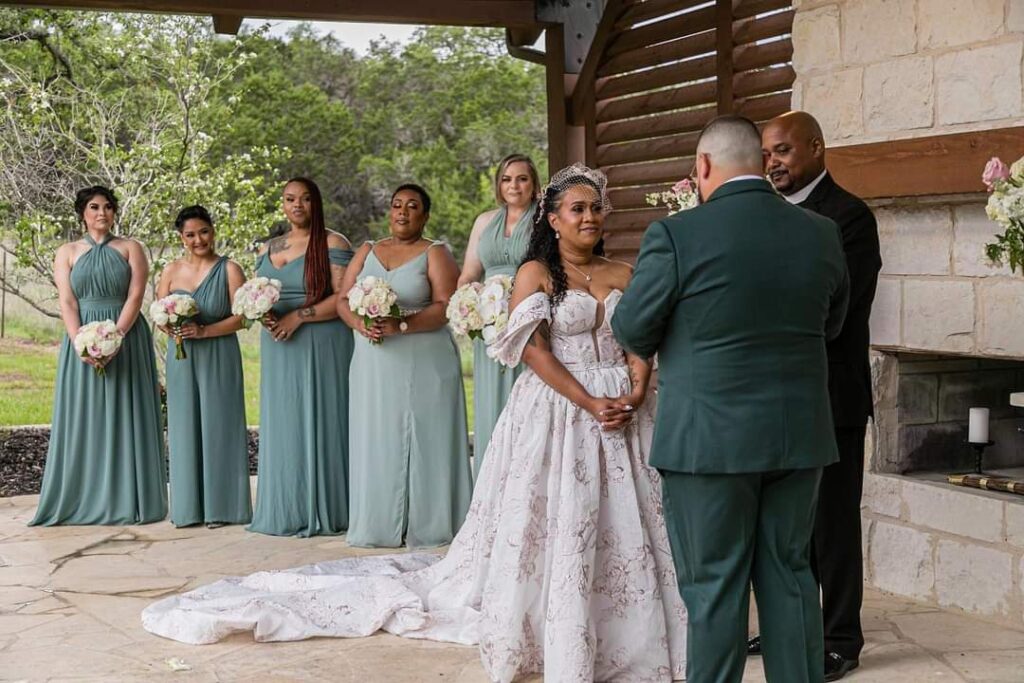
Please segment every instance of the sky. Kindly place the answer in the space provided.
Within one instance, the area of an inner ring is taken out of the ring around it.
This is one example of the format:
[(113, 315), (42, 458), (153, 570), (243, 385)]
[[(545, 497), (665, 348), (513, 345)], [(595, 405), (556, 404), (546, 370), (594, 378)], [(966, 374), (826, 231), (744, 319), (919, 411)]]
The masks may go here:
[[(328, 33), (333, 33), (335, 37), (345, 45), (351, 48), (361, 55), (366, 54), (371, 40), (379, 38), (383, 35), (386, 39), (403, 43), (408, 41), (417, 26), (411, 25), (367, 23), (351, 23), (310, 21), (317, 32)], [(268, 20), (246, 19), (243, 25), (254, 27), (259, 26), (266, 22), (272, 25), (271, 35), (285, 35), (292, 27), (301, 22), (281, 20)]]

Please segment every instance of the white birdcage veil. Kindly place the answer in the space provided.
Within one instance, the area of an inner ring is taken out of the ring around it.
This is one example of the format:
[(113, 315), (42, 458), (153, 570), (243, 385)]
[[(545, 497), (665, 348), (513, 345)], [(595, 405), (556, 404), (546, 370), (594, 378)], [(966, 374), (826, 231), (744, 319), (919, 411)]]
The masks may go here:
[(607, 176), (599, 169), (592, 169), (581, 163), (575, 163), (556, 172), (542, 190), (535, 222), (539, 223), (553, 207), (547, 206), (549, 190), (554, 190), (559, 196), (569, 188), (580, 185), (588, 185), (598, 192), (603, 214), (611, 211), (611, 204), (607, 194)]

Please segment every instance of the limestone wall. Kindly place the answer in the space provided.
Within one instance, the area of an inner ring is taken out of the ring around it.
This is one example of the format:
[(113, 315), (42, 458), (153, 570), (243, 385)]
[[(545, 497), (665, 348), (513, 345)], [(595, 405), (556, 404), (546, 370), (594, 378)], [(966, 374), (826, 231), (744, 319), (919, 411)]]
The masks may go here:
[[(829, 147), (1024, 124), (1021, 63), (1024, 58), (1024, 0), (797, 0), (793, 32), (795, 70), (794, 107), (812, 112), (822, 124)], [(872, 318), (872, 341), (879, 346), (995, 357), (1024, 357), (1024, 279), (987, 262), (982, 248), (998, 228), (985, 217), (983, 195), (875, 202), (884, 264)]]

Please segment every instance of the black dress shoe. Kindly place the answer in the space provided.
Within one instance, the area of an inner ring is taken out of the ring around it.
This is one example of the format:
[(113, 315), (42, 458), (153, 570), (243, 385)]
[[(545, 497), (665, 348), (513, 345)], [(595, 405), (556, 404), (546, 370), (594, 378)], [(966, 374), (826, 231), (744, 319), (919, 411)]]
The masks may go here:
[(856, 659), (847, 659), (835, 652), (827, 652), (825, 656), (824, 665), (824, 680), (827, 682), (841, 680), (847, 673), (859, 667), (859, 661)]
[(761, 640), (759, 634), (748, 639), (747, 646), (747, 656), (756, 656), (762, 654), (761, 645)]

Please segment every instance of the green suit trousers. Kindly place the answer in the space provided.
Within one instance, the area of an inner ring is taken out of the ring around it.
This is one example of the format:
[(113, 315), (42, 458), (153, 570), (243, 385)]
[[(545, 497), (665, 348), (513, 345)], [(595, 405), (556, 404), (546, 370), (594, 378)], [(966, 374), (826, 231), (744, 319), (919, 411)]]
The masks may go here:
[(749, 587), (752, 582), (759, 616), (765, 672), (768, 683), (820, 683), (823, 678), (824, 646), (819, 590), (810, 567), (810, 548), (821, 467), (758, 473), (726, 474), (694, 474), (662, 471), (665, 518), (677, 570), (680, 591), (688, 611), (687, 683), (740, 683), (745, 663), (749, 612)]

